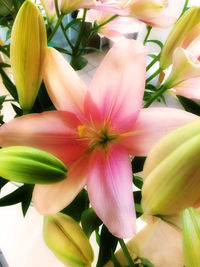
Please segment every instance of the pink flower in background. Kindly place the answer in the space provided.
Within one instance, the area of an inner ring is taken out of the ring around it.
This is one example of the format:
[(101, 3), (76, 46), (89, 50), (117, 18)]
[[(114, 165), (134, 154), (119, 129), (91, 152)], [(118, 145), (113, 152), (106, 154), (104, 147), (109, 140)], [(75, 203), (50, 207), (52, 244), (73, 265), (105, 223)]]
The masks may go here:
[(134, 233), (136, 222), (133, 199), (132, 186), (132, 172), (130, 156), (145, 156), (157, 141), (163, 136), (174, 129), (199, 118), (195, 115), (179, 110), (168, 108), (155, 108), (141, 109), (145, 82), (145, 47), (135, 40), (123, 40), (114, 45), (104, 59), (93, 78), (88, 90), (76, 73), (58, 51), (52, 48), (47, 48), (44, 63), (43, 77), (49, 94), (57, 110), (36, 114), (27, 115), (14, 119), (0, 128), (0, 146), (21, 145), (27, 145), (46, 150), (63, 160), (69, 170), (67, 178), (59, 183), (48, 185), (35, 185), (33, 199), (35, 207), (43, 214), (50, 214), (58, 212), (71, 202), (85, 185), (87, 185), (88, 194), (92, 206), (97, 214), (106, 225), (111, 233), (121, 238), (131, 237)]
[[(139, 32), (141, 25), (136, 19), (127, 17), (126, 17), (119, 16), (109, 22), (98, 29), (98, 33), (101, 37), (104, 36), (111, 40), (115, 42), (125, 38), (125, 35), (132, 33)], [(89, 10), (86, 17), (86, 21), (93, 23), (96, 21), (99, 25), (105, 22), (110, 18), (112, 17), (112, 14), (96, 10)]]
[(174, 87), (170, 91), (176, 94), (189, 98), (200, 100), (200, 24), (197, 24), (185, 37), (180, 46), (174, 51), (173, 58), (172, 70), (169, 76), (166, 81), (166, 84), (169, 84), (169, 88)]

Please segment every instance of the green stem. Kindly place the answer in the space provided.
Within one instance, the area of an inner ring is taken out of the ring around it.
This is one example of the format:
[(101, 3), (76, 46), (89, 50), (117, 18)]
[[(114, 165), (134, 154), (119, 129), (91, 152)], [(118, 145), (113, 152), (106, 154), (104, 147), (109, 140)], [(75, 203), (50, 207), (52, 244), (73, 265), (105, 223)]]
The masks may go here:
[(60, 23), (61, 28), (65, 38), (67, 42), (73, 51), (73, 49), (74, 48), (66, 33), (65, 29), (63, 25), (62, 20), (64, 16), (64, 14), (60, 14), (58, 4), (58, 0), (54, 0), (54, 1), (56, 12), (58, 19), (61, 17), (62, 17)]
[(4, 0), (0, 0), (0, 4), (1, 2), (11, 14), (12, 12), (12, 11), (5, 1)]
[(124, 243), (123, 239), (119, 239), (119, 242), (125, 257), (130, 267), (134, 267), (135, 265), (130, 255), (125, 243)]
[(152, 27), (148, 25), (147, 27), (146, 25), (147, 32), (143, 42), (143, 44), (146, 44), (147, 41), (151, 31)]
[(154, 72), (151, 76), (147, 78), (146, 83), (150, 82), (150, 81), (158, 75), (162, 70), (160, 67), (156, 72)]
[(50, 42), (53, 37), (57, 31), (57, 30), (61, 23), (64, 16), (65, 15), (61, 15), (58, 19), (58, 20), (55, 27), (54, 28), (52, 32), (48, 38), (48, 42)]
[(78, 37), (76, 41), (76, 43), (73, 51), (73, 55), (76, 55), (80, 45), (82, 37), (85, 24), (86, 15), (87, 13), (87, 9), (85, 8), (83, 12), (83, 15), (80, 29)]
[(186, 0), (182, 11), (180, 16), (179, 17), (179, 18), (184, 14), (187, 9), (188, 4), (189, 0)]
[(159, 60), (160, 56), (160, 54), (152, 60), (148, 65), (146, 68), (146, 72), (147, 71)]
[(148, 100), (144, 106), (144, 108), (146, 108), (150, 106), (155, 100), (165, 92), (168, 88), (164, 83), (163, 85), (161, 85), (153, 96)]

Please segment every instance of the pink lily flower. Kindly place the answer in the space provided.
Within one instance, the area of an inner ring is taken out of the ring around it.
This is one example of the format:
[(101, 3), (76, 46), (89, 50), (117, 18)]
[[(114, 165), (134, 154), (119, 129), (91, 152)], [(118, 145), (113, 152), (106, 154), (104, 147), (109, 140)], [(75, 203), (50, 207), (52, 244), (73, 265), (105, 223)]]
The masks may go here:
[[(119, 16), (109, 22), (98, 29), (98, 34), (102, 37), (104, 36), (111, 40), (115, 42), (125, 38), (125, 35), (132, 33), (139, 32), (141, 26), (140, 22), (133, 18)], [(99, 25), (105, 22), (110, 18), (112, 17), (112, 14), (104, 12), (97, 10), (89, 10), (87, 13), (86, 17), (86, 21), (93, 23), (96, 21)]]
[[(158, 27), (164, 27), (162, 28), (168, 27), (174, 24), (177, 18), (171, 17), (167, 14), (165, 10), (168, 5), (168, 0), (101, 0), (102, 6), (110, 6), (110, 12), (112, 12), (112, 7), (114, 13), (135, 18), (142, 22), (143, 22), (151, 26)], [(101, 10), (104, 11), (104, 9)]]
[(180, 46), (174, 51), (173, 58), (172, 70), (169, 76), (166, 81), (166, 84), (169, 85), (169, 88), (174, 88), (170, 90), (172, 93), (196, 100), (200, 100), (200, 24), (197, 24), (185, 37)]
[(68, 177), (59, 183), (48, 185), (35, 185), (33, 196), (34, 205), (39, 212), (46, 215), (55, 213), (62, 209), (71, 202), (85, 185), (87, 185), (88, 194), (92, 206), (99, 217), (105, 224), (111, 233), (121, 238), (131, 237), (135, 233), (136, 221), (134, 207), (132, 187), (132, 172), (130, 156), (145, 156), (157, 141), (166, 134), (176, 128), (199, 118), (199, 117), (184, 111), (171, 108), (155, 108), (141, 109), (145, 82), (145, 47), (138, 41), (125, 39), (115, 44), (105, 57), (94, 76), (88, 89), (59, 52), (52, 48), (47, 48), (44, 63), (43, 76), (49, 94), (57, 110), (36, 114), (25, 115), (11, 121), (0, 128), (0, 146), (6, 146), (23, 144), (46, 150), (58, 157), (68, 166)]

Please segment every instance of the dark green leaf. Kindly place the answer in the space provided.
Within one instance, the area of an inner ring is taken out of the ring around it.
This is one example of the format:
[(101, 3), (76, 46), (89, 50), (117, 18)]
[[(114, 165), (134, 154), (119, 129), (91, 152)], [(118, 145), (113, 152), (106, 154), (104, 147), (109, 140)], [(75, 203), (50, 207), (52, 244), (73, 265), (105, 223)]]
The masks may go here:
[(135, 173), (139, 172), (143, 170), (144, 163), (146, 159), (146, 157), (134, 157), (134, 159), (132, 161), (132, 167), (133, 173)]
[(72, 59), (70, 63), (72, 67), (76, 70), (80, 70), (82, 69), (87, 65), (88, 61), (87, 59), (81, 56), (77, 57), (72, 58)]
[(22, 207), (23, 216), (25, 217), (26, 214), (30, 205), (32, 198), (33, 188), (34, 188), (33, 186), (29, 186), (27, 189), (26, 194), (23, 199), (21, 203)]
[(17, 91), (15, 86), (10, 79), (2, 69), (0, 69), (0, 73), (4, 84), (8, 91), (15, 100), (19, 99), (18, 98)]
[(30, 185), (24, 185), (20, 187), (11, 193), (7, 195), (0, 199), (0, 206), (7, 206), (16, 204), (23, 201), (25, 197), (26, 198), (27, 197), (27, 193), (31, 192), (30, 191), (30, 186), (32, 189), (32, 186)]
[(144, 258), (142, 258), (140, 257), (142, 263), (144, 267), (154, 267), (154, 263), (153, 265), (148, 259)]
[(200, 105), (190, 99), (186, 98), (182, 96), (177, 96), (179, 101), (186, 111), (190, 112), (199, 116), (200, 116)]
[(8, 57), (9, 57), (9, 46), (8, 45), (2, 46), (0, 44), (0, 51)]
[(99, 228), (95, 230), (96, 241), (99, 247), (100, 245), (100, 241)]
[(142, 178), (138, 176), (135, 176), (134, 174), (133, 178), (133, 182), (136, 187), (140, 189), (142, 189), (143, 183), (143, 178)]
[(60, 52), (68, 55), (72, 55), (73, 54), (69, 51), (65, 49), (58, 47), (53, 47)]
[(81, 23), (81, 19), (79, 18), (75, 18), (77, 19), (73, 19), (71, 22), (67, 23), (67, 25), (65, 27), (65, 31), (71, 27), (76, 24), (80, 24)]
[(148, 54), (149, 58), (150, 57), (154, 59), (159, 57), (158, 56), (154, 54)]
[(17, 115), (18, 116), (22, 116), (23, 115), (23, 111), (17, 106), (12, 103), (11, 104), (12, 106)]
[(0, 178), (0, 191), (2, 187), (3, 189), (3, 186), (7, 184), (8, 182), (9, 181), (1, 177)]
[(115, 252), (117, 246), (118, 240), (118, 238), (117, 238), (111, 234), (108, 230), (104, 224), (101, 231), (100, 240), (100, 246), (98, 260), (96, 267), (100, 267), (105, 266), (103, 265), (107, 263), (106, 262), (110, 260), (112, 256), (112, 252)]
[(61, 212), (68, 215), (74, 219), (79, 222), (81, 220), (81, 216), (84, 211), (84, 210), (88, 209), (89, 205), (89, 201), (87, 192), (84, 188), (77, 196), (71, 204), (69, 205), (64, 209)]
[(10, 67), (10, 65), (2, 62), (0, 62), (0, 68)]
[(90, 50), (95, 51), (100, 53), (104, 52), (102, 50), (94, 47), (87, 46), (80, 49), (83, 50)]
[(88, 238), (89, 238), (93, 231), (97, 229), (102, 223), (101, 221), (92, 208), (89, 208), (82, 213), (81, 220), (82, 227), (84, 231)]
[(142, 198), (141, 191), (134, 191), (133, 193), (135, 205), (136, 215), (137, 218), (141, 216), (143, 213), (141, 205), (141, 200)]
[(113, 252), (111, 252), (111, 260), (114, 266), (115, 267), (122, 267), (120, 263), (117, 258)]

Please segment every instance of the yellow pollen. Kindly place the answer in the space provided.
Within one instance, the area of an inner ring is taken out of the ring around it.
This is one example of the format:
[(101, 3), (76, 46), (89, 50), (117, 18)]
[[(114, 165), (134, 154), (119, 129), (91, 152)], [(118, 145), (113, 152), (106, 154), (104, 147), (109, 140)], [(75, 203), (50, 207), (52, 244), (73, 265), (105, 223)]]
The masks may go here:
[(77, 127), (79, 136), (82, 137), (86, 136), (87, 132), (87, 129), (85, 125), (80, 125)]

